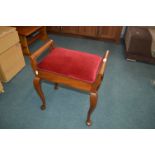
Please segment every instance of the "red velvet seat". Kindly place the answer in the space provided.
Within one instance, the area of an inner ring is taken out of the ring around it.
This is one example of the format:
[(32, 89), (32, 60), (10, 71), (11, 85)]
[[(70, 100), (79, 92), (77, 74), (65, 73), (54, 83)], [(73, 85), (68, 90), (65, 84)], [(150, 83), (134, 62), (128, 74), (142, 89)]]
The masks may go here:
[(37, 69), (43, 70), (48, 72), (52, 72), (66, 76), (72, 78), (90, 83), (93, 83), (96, 79), (102, 60), (102, 57), (101, 57), (97, 55), (91, 54), (84, 52), (77, 51), (68, 49), (60, 48), (54, 48), (42, 61), (38, 63), (37, 67), (39, 68)]

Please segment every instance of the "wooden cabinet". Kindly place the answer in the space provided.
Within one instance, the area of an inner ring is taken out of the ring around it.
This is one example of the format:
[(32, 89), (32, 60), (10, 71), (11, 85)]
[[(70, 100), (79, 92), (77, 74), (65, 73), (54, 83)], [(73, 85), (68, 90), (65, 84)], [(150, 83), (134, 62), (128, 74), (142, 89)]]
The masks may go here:
[(86, 36), (96, 37), (97, 35), (97, 27), (95, 26), (79, 26), (79, 33), (78, 34)]
[(100, 26), (98, 29), (98, 37), (103, 38), (112, 39), (114, 37), (115, 33), (114, 27), (108, 26), (102, 27), (104, 26)]
[(47, 31), (52, 32), (60, 32), (61, 30), (61, 26), (47, 26), (46, 29), (47, 27)]
[(55, 32), (65, 34), (72, 34), (78, 36), (90, 37), (92, 38), (108, 40), (115, 41), (113, 42), (119, 43), (120, 39), (120, 36), (122, 28), (121, 26), (51, 26), (46, 29), (50, 32)]
[[(30, 55), (31, 53), (30, 48), (29, 50), (29, 45), (31, 44), (38, 39), (43, 40), (41, 41), (46, 41), (48, 38), (46, 30), (46, 27), (44, 26), (16, 26), (16, 28), (18, 32), (20, 39), (20, 43), (21, 41), (22, 48), (24, 55)], [(51, 28), (53, 28), (52, 26)]]
[(121, 26), (101, 26), (99, 27), (98, 28), (98, 37), (100, 38), (112, 40), (116, 42), (119, 42), (120, 38), (120, 36), (122, 28)]
[(62, 26), (60, 32), (65, 33), (72, 34), (76, 34), (84, 36), (93, 36), (93, 37), (97, 36), (97, 27), (95, 26)]
[(62, 26), (62, 32), (64, 33), (77, 34), (78, 34), (78, 31), (79, 27), (77, 26)]

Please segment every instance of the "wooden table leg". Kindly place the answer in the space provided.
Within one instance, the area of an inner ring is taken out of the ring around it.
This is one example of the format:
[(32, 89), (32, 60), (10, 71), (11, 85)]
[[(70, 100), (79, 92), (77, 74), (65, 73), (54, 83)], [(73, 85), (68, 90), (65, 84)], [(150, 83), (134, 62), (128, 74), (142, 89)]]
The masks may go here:
[(58, 88), (58, 83), (55, 83), (54, 85), (54, 89), (57, 90)]
[(45, 98), (43, 92), (41, 88), (41, 79), (39, 77), (35, 77), (33, 83), (36, 90), (42, 101), (41, 110), (45, 110), (46, 109), (46, 105)]
[(98, 97), (98, 93), (96, 92), (95, 94), (94, 92), (92, 93), (91, 91), (90, 96), (90, 107), (87, 115), (87, 119), (86, 124), (89, 126), (91, 126), (92, 122), (91, 119), (91, 115), (94, 110), (96, 106)]
[(21, 36), (19, 36), (20, 38), (21, 43), (22, 47), (23, 53), (25, 55), (31, 55), (28, 45), (26, 36), (19, 35)]
[(46, 27), (44, 25), (40, 30), (40, 39), (44, 41), (46, 41), (48, 39), (47, 30), (46, 32)]

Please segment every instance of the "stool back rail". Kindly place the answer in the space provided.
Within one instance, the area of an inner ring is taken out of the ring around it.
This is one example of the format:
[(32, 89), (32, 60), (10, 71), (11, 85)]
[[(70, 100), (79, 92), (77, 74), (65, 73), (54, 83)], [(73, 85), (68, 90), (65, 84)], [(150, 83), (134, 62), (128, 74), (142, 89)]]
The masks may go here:
[(62, 84), (73, 88), (88, 92), (89, 94), (90, 92), (90, 107), (88, 111), (86, 123), (89, 127), (92, 124), (91, 119), (91, 115), (95, 108), (97, 103), (98, 96), (98, 92), (97, 92), (102, 81), (104, 75), (107, 62), (109, 54), (109, 51), (106, 52), (103, 58), (102, 64), (99, 71), (95, 81), (94, 83), (89, 83), (71, 78), (70, 77), (66, 77), (58, 74), (44, 71), (37, 68), (37, 59), (45, 50), (49, 49), (53, 49), (55, 46), (54, 47), (54, 42), (51, 40), (50, 40), (46, 43), (30, 56), (30, 60), (33, 71), (35, 75), (33, 83), (36, 90), (42, 101), (41, 109), (43, 110), (46, 108), (46, 104), (45, 99), (43, 92), (41, 88), (41, 81), (44, 80), (51, 82), (55, 84), (55, 89), (59, 88), (58, 87), (58, 84)]

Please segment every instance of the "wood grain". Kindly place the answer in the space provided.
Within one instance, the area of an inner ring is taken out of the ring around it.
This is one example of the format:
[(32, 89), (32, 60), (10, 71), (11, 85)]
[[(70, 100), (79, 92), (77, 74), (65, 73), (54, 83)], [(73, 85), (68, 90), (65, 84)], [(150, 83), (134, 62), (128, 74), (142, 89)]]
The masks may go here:
[(52, 27), (54, 26), (49, 26), (48, 28), (48, 32), (53, 33), (55, 33), (65, 35), (77, 36), (84, 37), (88, 37), (101, 40), (108, 40), (116, 42), (114, 43), (119, 43), (120, 39), (120, 35), (122, 30), (122, 26), (56, 26)]

